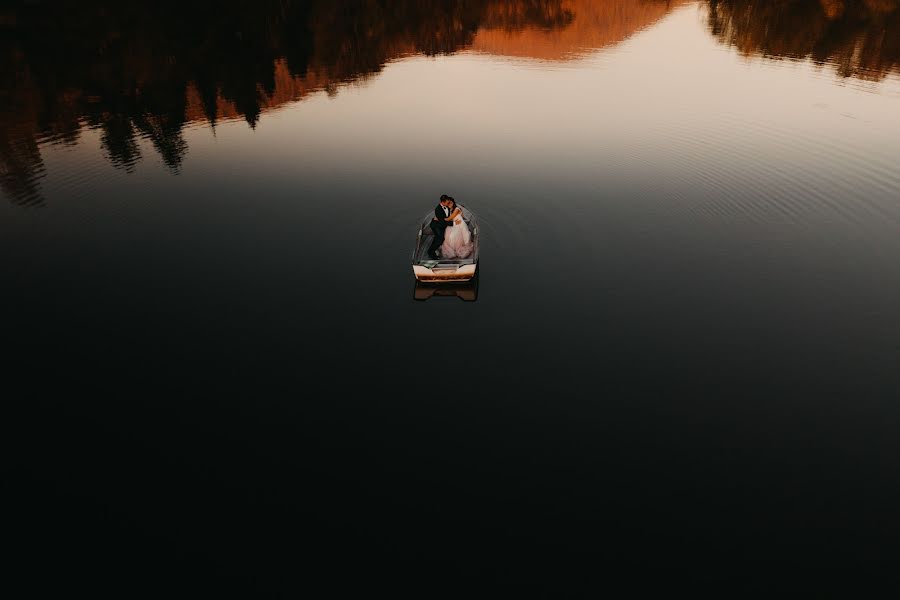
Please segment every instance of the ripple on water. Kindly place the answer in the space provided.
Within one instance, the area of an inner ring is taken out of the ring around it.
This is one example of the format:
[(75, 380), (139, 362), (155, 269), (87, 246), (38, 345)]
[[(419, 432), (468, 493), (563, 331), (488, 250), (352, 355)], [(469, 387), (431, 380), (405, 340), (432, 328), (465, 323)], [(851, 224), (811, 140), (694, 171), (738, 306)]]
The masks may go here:
[[(738, 219), (756, 223), (781, 222), (797, 225), (810, 225), (823, 220), (843, 222), (861, 228), (884, 219), (899, 220), (896, 192), (900, 187), (900, 177), (890, 158), (871, 151), (850, 140), (838, 140), (806, 131), (786, 129), (764, 122), (727, 115), (718, 119), (704, 122), (678, 121), (671, 123), (662, 134), (667, 153), (660, 161), (681, 208), (701, 218), (714, 219)], [(660, 139), (644, 140), (645, 144), (660, 146)]]

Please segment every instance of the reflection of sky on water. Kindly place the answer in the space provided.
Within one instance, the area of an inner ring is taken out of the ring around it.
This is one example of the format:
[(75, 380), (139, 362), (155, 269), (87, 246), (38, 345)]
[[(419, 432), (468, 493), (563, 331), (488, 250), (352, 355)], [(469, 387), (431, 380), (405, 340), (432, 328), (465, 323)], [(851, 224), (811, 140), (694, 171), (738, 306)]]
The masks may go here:
[[(291, 240), (287, 256), (328, 256), (331, 267), (352, 270), (359, 256), (341, 235), (393, 253), (399, 275), (408, 259), (405, 233), (436, 194), (451, 193), (481, 215), (490, 255), (526, 256), (537, 247), (550, 249), (561, 264), (575, 264), (584, 256), (594, 260), (605, 235), (631, 237), (650, 251), (662, 243), (653, 236), (665, 231), (687, 236), (716, 254), (724, 231), (751, 246), (770, 236), (812, 236), (819, 251), (864, 232), (866, 243), (844, 245), (844, 256), (872, 262), (871, 252), (898, 252), (900, 173), (895, 169), (900, 126), (895, 116), (897, 81), (887, 79), (869, 92), (835, 84), (833, 77), (807, 62), (778, 62), (745, 58), (706, 35), (703, 12), (689, 5), (613, 49), (553, 68), (475, 53), (410, 58), (388, 64), (382, 73), (364, 86), (343, 87), (336, 96), (319, 93), (266, 114), (252, 130), (244, 121), (221, 122), (213, 129), (200, 122), (182, 132), (189, 150), (179, 175), (173, 176), (146, 139), (139, 142), (147, 158), (131, 174), (114, 167), (103, 157), (98, 129), (84, 131), (79, 145), (43, 147), (47, 174), (41, 187), (50, 201), (38, 233), (25, 225), (35, 218), (4, 202), (10, 250), (29, 236), (113, 243), (120, 235), (147, 240), (164, 233), (185, 248), (198, 244), (194, 229), (216, 231), (235, 248), (252, 255), (256, 237)], [(625, 268), (609, 255), (607, 269)], [(602, 223), (607, 232), (600, 235), (590, 223)], [(517, 268), (506, 264), (504, 276), (511, 277)]]
[[(575, 0), (560, 3), (549, 1), (532, 5), (487, 1), (468, 16), (470, 30), (444, 38), (439, 17), (429, 30), (415, 11), (370, 39), (340, 50), (340, 35), (355, 36), (352, 18), (317, 7), (290, 17), (319, 25), (338, 23), (331, 37), (293, 27), (294, 39), (278, 41), (250, 28), (248, 35), (262, 36), (264, 52), (249, 55), (232, 41), (222, 41), (224, 67), (197, 62), (197, 56), (177, 61), (179, 69), (143, 67), (152, 77), (141, 76), (134, 93), (117, 98), (126, 83), (104, 64), (100, 80), (79, 78), (86, 65), (76, 65), (71, 76), (51, 77), (55, 58), (41, 56), (40, 43), (20, 42), (24, 51), (10, 68), (19, 71), (12, 100), (7, 103), (0, 159), (5, 163), (2, 182), (7, 198), (26, 204), (41, 201), (40, 181), (48, 171), (42, 161), (51, 142), (78, 143), (85, 127), (101, 127), (100, 143), (107, 161), (130, 173), (145, 156), (157, 155), (177, 174), (190, 147), (183, 130), (185, 122), (222, 125), (237, 118), (258, 127), (261, 113), (271, 114), (301, 98), (357, 94), (394, 70), (391, 84), (403, 86), (405, 98), (385, 98), (366, 93), (364, 101), (416, 112), (420, 108), (403, 106), (406, 99), (436, 104), (434, 117), (439, 119), (449, 93), (469, 111), (464, 120), (480, 125), (501, 113), (524, 117), (516, 109), (532, 101), (553, 102), (553, 116), (518, 124), (537, 144), (553, 138), (554, 132), (540, 132), (542, 122), (560, 123), (560, 132), (577, 138), (567, 148), (579, 150), (578, 135), (593, 131), (589, 126), (566, 129), (566, 117), (583, 115), (579, 102), (594, 102), (598, 89), (588, 81), (581, 85), (540, 74), (514, 97), (507, 95), (472, 97), (463, 88), (477, 85), (491, 90), (483, 71), (473, 66), (468, 73), (451, 72), (429, 93), (403, 82), (404, 67), (394, 68), (423, 52), (439, 56), (456, 52), (482, 54), (519, 72), (524, 79), (541, 70), (581, 73), (587, 77), (615, 77), (604, 86), (632, 86), (642, 94), (605, 88), (598, 109), (623, 111), (624, 118), (607, 123), (603, 134), (612, 137), (619, 122), (635, 140), (646, 134), (640, 126), (663, 113), (670, 122), (685, 125), (685, 113), (668, 113), (651, 103), (663, 97), (686, 101), (691, 90), (703, 104), (727, 96), (733, 112), (794, 111), (789, 96), (813, 92), (813, 78), (891, 97), (896, 95), (896, 41), (876, 31), (892, 31), (899, 17), (890, 0), (871, 9), (866, 3), (850, 2), (840, 10), (811, 1), (780, 4), (754, 0), (729, 0), (683, 6), (679, 3)], [(788, 68), (787, 103), (756, 88), (785, 85), (776, 72)], [(732, 48), (757, 69), (721, 56), (723, 48)], [(394, 129), (389, 136), (395, 139), (404, 125), (381, 112)], [(434, 71), (423, 75), (430, 80), (447, 68), (436, 59)], [(386, 136), (381, 123), (356, 123)], [(354, 112), (359, 117), (381, 110), (375, 105)], [(817, 110), (834, 109), (824, 100), (814, 103)], [(425, 28), (412, 37), (408, 30), (416, 24)], [(446, 109), (445, 123), (459, 117)], [(61, 79), (59, 90), (44, 84)], [(340, 125), (327, 136), (340, 138)], [(677, 19), (665, 18), (673, 10), (680, 11)], [(715, 74), (715, 86), (702, 69)], [(440, 122), (425, 129), (440, 132)], [(841, 112), (852, 118), (853, 108)], [(646, 38), (632, 44), (634, 36)]]
[[(656, 133), (665, 121), (675, 128), (700, 124), (717, 112), (748, 116), (751, 120), (766, 117), (775, 125), (790, 125), (807, 108), (813, 109), (804, 118), (812, 132), (826, 119), (839, 130), (838, 138), (861, 124), (881, 122), (888, 126), (900, 85), (898, 78), (890, 78), (881, 85), (864, 82), (837, 87), (827, 72), (808, 62), (773, 63), (760, 58), (748, 59), (721, 48), (712, 38), (700, 36), (700, 18), (691, 6), (668, 18), (665, 22), (611, 50), (560, 64), (464, 53), (453, 57), (412, 57), (390, 63), (383, 74), (361, 86), (344, 87), (334, 98), (322, 93), (297, 106), (284, 106), (270, 114), (279, 123), (256, 125), (259, 135), (275, 135), (263, 147), (285, 135), (284, 144), (314, 142), (317, 148), (339, 147), (341, 152), (359, 153), (375, 144), (390, 146), (405, 138), (412, 156), (423, 156), (414, 150), (445, 152), (455, 147), (463, 153), (472, 148), (459, 129), (481, 132), (475, 150), (483, 143), (521, 152), (521, 142), (532, 140), (538, 153), (545, 149), (538, 144), (555, 138), (578, 153), (579, 145), (596, 139), (592, 125), (600, 121), (611, 140), (623, 141)], [(190, 133), (192, 140), (221, 138), (222, 133), (201, 126)], [(296, 140), (287, 124), (301, 124), (306, 135)], [(390, 157), (363, 152), (362, 159), (387, 161)], [(857, 123), (829, 119), (836, 113)], [(404, 134), (407, 129), (423, 133), (419, 138)], [(873, 134), (884, 128), (863, 128)]]
[[(835, 185), (850, 190), (895, 190), (898, 183), (890, 168), (900, 125), (895, 118), (899, 82), (894, 79), (867, 85), (865, 93), (850, 85), (836, 85), (833, 76), (808, 62), (777, 62), (745, 58), (704, 33), (704, 10), (687, 5), (652, 28), (607, 51), (564, 63), (522, 63), (520, 58), (500, 58), (467, 53), (441, 57), (413, 57), (391, 63), (366, 85), (344, 87), (334, 98), (322, 93), (269, 113), (251, 130), (245, 122), (220, 123), (214, 130), (202, 124), (182, 132), (189, 151), (182, 177), (250, 178), (261, 185), (267, 181), (339, 182), (350, 176), (382, 190), (398, 179), (444, 183), (467, 195), (520, 178), (537, 178), (573, 185), (642, 178), (670, 187), (674, 196), (690, 193), (678, 185), (704, 181), (726, 193), (731, 186), (751, 186), (753, 177), (775, 173), (813, 174), (821, 180), (813, 186)], [(79, 186), (104, 185), (122, 176), (98, 156), (98, 132), (91, 131), (74, 147), (57, 145), (42, 147), (48, 175), (43, 185), (48, 196), (78, 196)], [(137, 170), (158, 183), (169, 179), (150, 163)], [(896, 211), (896, 206), (880, 205), (880, 211)], [(122, 183), (140, 184), (130, 174)], [(884, 203), (876, 193), (867, 202)]]

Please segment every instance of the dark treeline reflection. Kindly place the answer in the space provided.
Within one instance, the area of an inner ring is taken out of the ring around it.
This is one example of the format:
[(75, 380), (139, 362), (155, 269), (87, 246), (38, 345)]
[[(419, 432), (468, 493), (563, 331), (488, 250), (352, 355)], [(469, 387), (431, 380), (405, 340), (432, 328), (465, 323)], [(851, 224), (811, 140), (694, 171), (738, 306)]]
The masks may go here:
[[(683, 0), (192, 0), (144, 2), (100, 0), (61, 3), (24, 0), (5, 4), (0, 14), (0, 186), (14, 203), (40, 203), (39, 181), (44, 171), (39, 145), (43, 143), (75, 144), (83, 127), (100, 129), (103, 151), (113, 165), (130, 172), (142, 157), (140, 139), (149, 140), (171, 171), (178, 172), (188, 149), (182, 134), (186, 123), (243, 119), (253, 127), (266, 109), (299, 99), (316, 90), (336, 94), (341, 84), (362, 79), (380, 71), (388, 60), (411, 54), (444, 55), (472, 46), (477, 34), (485, 39), (477, 49), (531, 55), (533, 37), (515, 41), (504, 32), (547, 31), (574, 47), (597, 47), (619, 41), (656, 19)], [(713, 35), (745, 52), (774, 57), (810, 58), (835, 64), (840, 75), (879, 80), (900, 61), (900, 0), (710, 0), (709, 20)]]
[(113, 164), (130, 172), (142, 157), (138, 138), (149, 139), (168, 167), (177, 172), (188, 149), (181, 133), (186, 122), (205, 120), (213, 126), (221, 119), (242, 118), (254, 127), (264, 109), (298, 99), (310, 92), (324, 90), (333, 95), (339, 85), (378, 72), (388, 60), (411, 53), (438, 54), (451, 53), (467, 46), (480, 28), (565, 27), (573, 17), (560, 0), (298, 0), (126, 2), (99, 0), (70, 3), (19, 2), (0, 14), (3, 84), (0, 93), (0, 187), (12, 199), (23, 204), (40, 203), (38, 180), (44, 172), (38, 145), (43, 142), (75, 143), (83, 126), (101, 128), (103, 149)]
[(876, 81), (883, 79), (887, 73), (900, 67), (900, 0), (710, 0), (709, 25), (713, 34), (725, 43), (735, 46), (744, 54), (758, 54), (771, 58), (811, 59), (819, 64), (832, 64), (840, 76)]

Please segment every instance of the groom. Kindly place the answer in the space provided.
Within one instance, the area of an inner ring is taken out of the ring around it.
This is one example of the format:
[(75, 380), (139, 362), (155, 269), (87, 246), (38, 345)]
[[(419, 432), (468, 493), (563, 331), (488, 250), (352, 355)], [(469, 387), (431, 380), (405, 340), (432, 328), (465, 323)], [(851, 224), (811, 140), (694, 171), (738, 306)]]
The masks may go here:
[(447, 227), (452, 225), (453, 223), (445, 220), (450, 214), (448, 203), (450, 197), (445, 194), (441, 195), (439, 205), (435, 207), (435, 216), (430, 225), (434, 235), (428, 251), (428, 256), (434, 260), (438, 259), (437, 250), (443, 244)]

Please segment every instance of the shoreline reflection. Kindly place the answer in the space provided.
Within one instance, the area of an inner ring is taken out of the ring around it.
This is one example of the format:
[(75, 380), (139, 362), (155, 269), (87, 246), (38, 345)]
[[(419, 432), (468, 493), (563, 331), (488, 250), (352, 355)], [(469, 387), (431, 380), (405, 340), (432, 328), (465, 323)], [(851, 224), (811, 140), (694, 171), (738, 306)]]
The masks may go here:
[(130, 173), (142, 158), (138, 138), (149, 139), (171, 172), (178, 173), (188, 149), (181, 132), (187, 123), (243, 119), (253, 128), (264, 111), (323, 91), (332, 97), (342, 85), (362, 81), (381, 71), (386, 63), (402, 56), (450, 54), (470, 46), (478, 29), (535, 27), (547, 31), (567, 25), (572, 19), (560, 0), (396, 0), (388, 10), (378, 3), (357, 3), (350, 0), (261, 0), (250, 9), (244, 2), (219, 2), (215, 13), (191, 3), (125, 3), (97, 0), (46, 6), (21, 0), (0, 12), (0, 70), (6, 74), (0, 87), (0, 188), (15, 204), (41, 204), (39, 181), (45, 174), (39, 146), (49, 140), (75, 144), (84, 128), (100, 128), (104, 154), (113, 165)]
[(840, 78), (852, 77), (867, 81), (880, 81), (893, 71), (900, 71), (900, 0), (794, 0), (790, 2), (771, 0), (709, 0), (708, 27), (720, 43), (734, 47), (744, 56), (759, 56), (770, 59), (812, 60), (818, 66), (831, 65)]
[[(116, 4), (107, 0), (45, 5), (22, 0), (0, 10), (0, 71), (6, 74), (0, 87), (0, 190), (15, 205), (41, 205), (41, 179), (47, 174), (40, 147), (48, 143), (77, 144), (84, 129), (98, 129), (104, 157), (114, 166), (130, 174), (144, 158), (141, 140), (148, 141), (171, 174), (180, 172), (189, 148), (183, 134), (186, 125), (243, 119), (253, 129), (265, 111), (323, 92), (334, 97), (343, 86), (373, 78), (390, 61), (409, 55), (446, 55), (464, 51), (560, 62), (616, 44), (649, 27), (688, 0), (397, 0), (388, 11), (378, 3), (313, 0), (263, 0), (249, 9), (245, 3), (222, 1), (214, 13), (191, 3)], [(810, 59), (820, 65), (832, 65), (837, 75), (877, 82), (900, 69), (900, 0), (708, 0), (707, 29), (720, 43), (737, 48), (740, 53), (775, 59)]]

